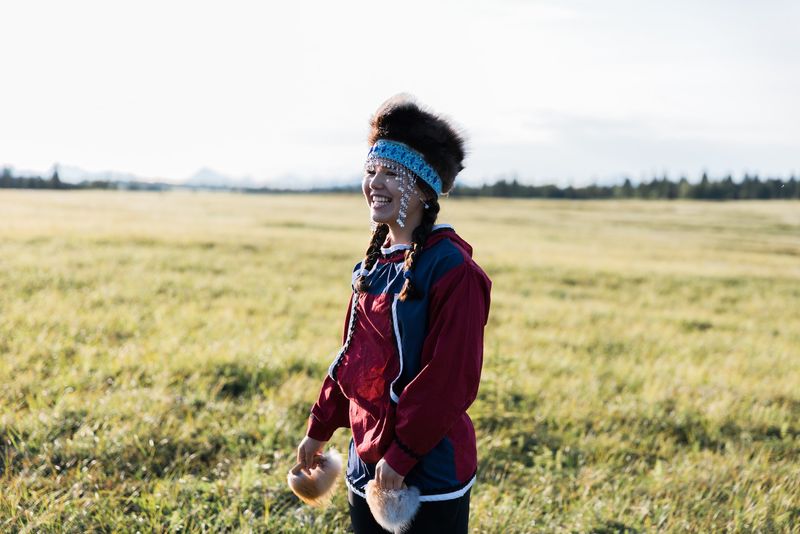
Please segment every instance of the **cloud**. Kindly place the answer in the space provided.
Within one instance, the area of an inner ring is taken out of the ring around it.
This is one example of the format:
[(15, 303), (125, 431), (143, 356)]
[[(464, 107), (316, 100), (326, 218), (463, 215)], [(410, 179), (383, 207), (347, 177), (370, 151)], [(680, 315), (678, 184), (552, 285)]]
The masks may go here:
[(796, 156), (800, 151), (800, 142), (773, 143), (744, 142), (711, 138), (687, 132), (665, 130), (648, 118), (618, 119), (544, 112), (530, 115), (520, 122), (537, 133), (539, 140), (530, 142), (520, 140), (501, 143), (488, 143), (472, 154), (463, 178), (466, 183), (476, 183), (501, 176), (517, 175), (521, 181), (536, 184), (583, 185), (591, 183), (615, 183), (626, 176), (636, 181), (666, 174), (675, 179), (684, 174), (694, 181), (705, 170), (715, 175), (753, 173), (787, 176), (797, 171), (799, 165)]

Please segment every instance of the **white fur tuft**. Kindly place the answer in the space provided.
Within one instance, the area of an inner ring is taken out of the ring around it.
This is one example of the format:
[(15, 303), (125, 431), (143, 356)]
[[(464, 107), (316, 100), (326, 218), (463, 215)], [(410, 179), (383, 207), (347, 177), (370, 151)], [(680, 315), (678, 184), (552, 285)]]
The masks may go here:
[(394, 490), (388, 490), (378, 487), (373, 479), (366, 484), (366, 499), (373, 516), (383, 528), (395, 534), (401, 534), (408, 529), (420, 506), (420, 493), (418, 488), (412, 486), (406, 489)]

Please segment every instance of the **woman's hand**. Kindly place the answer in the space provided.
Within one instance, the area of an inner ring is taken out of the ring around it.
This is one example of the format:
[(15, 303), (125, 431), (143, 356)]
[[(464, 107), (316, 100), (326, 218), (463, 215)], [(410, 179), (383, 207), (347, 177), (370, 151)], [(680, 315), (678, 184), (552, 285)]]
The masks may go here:
[(319, 465), (319, 460), (322, 455), (322, 450), (326, 442), (316, 440), (307, 436), (305, 436), (299, 445), (297, 451), (297, 461), (301, 466), (302, 469), (306, 474), (310, 475), (310, 470)]
[(375, 477), (376, 483), (380, 488), (385, 489), (399, 490), (405, 488), (404, 477), (399, 474), (382, 458), (377, 464), (375, 470)]

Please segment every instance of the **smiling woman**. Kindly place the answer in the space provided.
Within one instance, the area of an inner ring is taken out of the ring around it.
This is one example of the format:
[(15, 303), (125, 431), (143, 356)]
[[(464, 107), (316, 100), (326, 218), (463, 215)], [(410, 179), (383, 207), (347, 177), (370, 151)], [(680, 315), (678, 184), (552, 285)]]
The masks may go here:
[[(400, 94), (385, 102), (371, 119), (370, 145), (362, 188), (369, 210), (372, 236), (364, 258), (353, 267), (351, 293), (340, 352), (332, 363), (310, 416), (307, 433), (297, 450), (298, 465), (308, 470), (319, 466), (324, 445), (339, 426), (352, 429), (346, 476), (351, 519), (356, 533), (393, 531), (416, 532), (467, 532), (470, 490), (475, 481), (477, 458), (475, 431), (466, 410), (477, 396), (482, 364), (484, 328), (488, 319), (492, 282), (472, 258), (472, 247), (448, 224), (435, 224), (440, 209), (438, 197), (450, 191), (464, 159), (464, 139), (447, 120), (419, 107), (409, 96)], [(405, 522), (388, 510), (406, 510)]]

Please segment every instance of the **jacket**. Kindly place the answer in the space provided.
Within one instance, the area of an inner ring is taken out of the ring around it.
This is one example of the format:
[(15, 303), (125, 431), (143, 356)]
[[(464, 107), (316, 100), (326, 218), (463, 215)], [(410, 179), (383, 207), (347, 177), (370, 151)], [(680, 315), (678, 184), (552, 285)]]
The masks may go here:
[(461, 497), (474, 482), (477, 466), (476, 440), (473, 425), (466, 411), (476, 397), (482, 368), (484, 328), (488, 320), (492, 282), (472, 258), (472, 247), (447, 223), (434, 226), (417, 260), (413, 273), (415, 286), (423, 292), (422, 299), (398, 301), (403, 282), (404, 244), (382, 247), (381, 256), (367, 275), (371, 287), (367, 292), (357, 293), (354, 286), (362, 261), (354, 266), (351, 282), (353, 288), (344, 327), (342, 348), (331, 365), (309, 419), (307, 435), (326, 442), (338, 427), (348, 427), (352, 430), (346, 480), (352, 491), (362, 495), (367, 482), (374, 477), (375, 464), (382, 458), (412, 486), (418, 486), (423, 501), (442, 500)]

